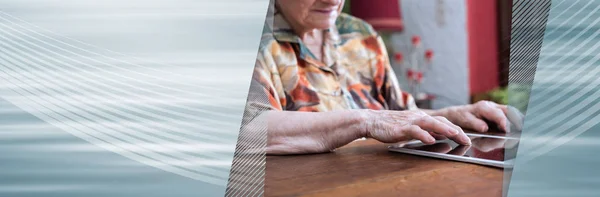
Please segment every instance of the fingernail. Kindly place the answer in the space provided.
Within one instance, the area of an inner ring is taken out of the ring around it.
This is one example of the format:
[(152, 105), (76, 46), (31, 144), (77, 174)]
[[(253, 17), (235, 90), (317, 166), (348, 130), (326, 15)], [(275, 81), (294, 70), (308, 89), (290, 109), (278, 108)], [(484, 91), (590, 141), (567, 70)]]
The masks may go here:
[(488, 131), (489, 127), (487, 125), (482, 127), (482, 131), (484, 132)]
[(428, 136), (428, 141), (431, 143), (435, 143), (436, 139), (435, 138), (430, 136), (429, 138)]
[(469, 138), (465, 136), (463, 137), (467, 143), (465, 144), (467, 145), (471, 145), (471, 141), (470, 138)]

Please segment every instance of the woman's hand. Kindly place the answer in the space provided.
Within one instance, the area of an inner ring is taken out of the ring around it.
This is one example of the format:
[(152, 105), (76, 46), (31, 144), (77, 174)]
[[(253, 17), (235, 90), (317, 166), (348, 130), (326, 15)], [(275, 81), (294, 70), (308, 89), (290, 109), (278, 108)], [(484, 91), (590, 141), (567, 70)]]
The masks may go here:
[(444, 116), (453, 123), (463, 128), (472, 130), (480, 132), (487, 132), (489, 129), (489, 127), (485, 120), (489, 121), (496, 124), (500, 130), (507, 132), (509, 131), (508, 126), (508, 120), (506, 116), (507, 111), (507, 107), (504, 105), (500, 105), (493, 102), (487, 101), (481, 101), (474, 104), (461, 106), (450, 107), (446, 108), (436, 111), (431, 112), (430, 114), (435, 115)]
[(470, 140), (466, 135), (461, 128), (455, 125), (445, 118), (440, 116), (431, 116), (424, 112), (419, 110), (403, 111), (395, 111), (383, 110), (381, 111), (367, 111), (368, 115), (365, 124), (365, 136), (372, 138), (385, 143), (394, 143), (416, 139), (421, 141), (426, 144), (431, 144), (435, 143), (436, 138), (449, 138), (460, 144), (469, 145), (471, 144)]
[(266, 121), (268, 125), (266, 153), (270, 155), (295, 154), (318, 153), (331, 151), (362, 137), (373, 138), (385, 143), (396, 143), (416, 139), (428, 144), (436, 143), (434, 138), (449, 138), (460, 144), (470, 145), (470, 140), (464, 133), (461, 128), (453, 124), (444, 117), (436, 116), (431, 116), (420, 110), (402, 111), (394, 111), (384, 110), (380, 111), (368, 110), (342, 110), (320, 113), (283, 111), (272, 111), (266, 112), (254, 119), (260, 119), (265, 121), (257, 121), (256, 125), (247, 128), (260, 128)]

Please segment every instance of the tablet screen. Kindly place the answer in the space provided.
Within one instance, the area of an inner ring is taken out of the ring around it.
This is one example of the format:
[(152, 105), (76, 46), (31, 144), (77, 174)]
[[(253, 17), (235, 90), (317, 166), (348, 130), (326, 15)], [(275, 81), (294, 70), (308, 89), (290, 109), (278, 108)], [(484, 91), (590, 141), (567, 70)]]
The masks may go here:
[(468, 157), (498, 161), (503, 161), (513, 159), (515, 158), (518, 141), (517, 139), (489, 137), (480, 137), (470, 136), (472, 143), (470, 146), (460, 145), (450, 140), (441, 140), (431, 145), (426, 145), (419, 142), (417, 143), (410, 143), (398, 146), (402, 148), (438, 153)]
[(489, 131), (485, 132), (479, 132), (468, 130), (464, 130), (465, 133), (470, 136), (483, 136), (496, 137), (511, 138), (518, 139), (520, 136), (520, 132), (508, 132), (510, 133), (505, 132), (495, 129), (490, 129)]

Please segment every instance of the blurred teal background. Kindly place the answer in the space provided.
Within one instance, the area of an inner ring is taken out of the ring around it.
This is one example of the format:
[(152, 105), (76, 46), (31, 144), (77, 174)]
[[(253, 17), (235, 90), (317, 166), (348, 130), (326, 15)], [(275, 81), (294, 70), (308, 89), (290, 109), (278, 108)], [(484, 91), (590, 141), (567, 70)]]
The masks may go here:
[[(552, 2), (536, 72), (528, 102), (525, 124), (509, 189), (508, 196), (599, 196), (600, 173), (597, 168), (600, 164), (598, 153), (600, 149), (600, 90), (600, 48), (600, 1), (568, 0), (553, 0)], [(531, 21), (530, 25), (535, 25), (536, 21)]]
[(0, 196), (58, 196), (220, 196), (224, 195), (260, 37), (269, 0), (242, 0), (220, 1), (198, 0), (130, 0), (126, 1), (62, 0), (0, 0)]

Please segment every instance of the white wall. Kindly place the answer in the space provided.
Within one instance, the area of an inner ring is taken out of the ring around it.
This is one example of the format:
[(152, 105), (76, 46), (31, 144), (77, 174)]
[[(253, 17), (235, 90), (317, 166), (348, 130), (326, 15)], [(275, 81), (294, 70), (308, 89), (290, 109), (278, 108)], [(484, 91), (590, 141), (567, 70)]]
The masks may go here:
[[(405, 25), (404, 32), (393, 34), (390, 39), (392, 49), (401, 51), (406, 55), (410, 45), (410, 40), (413, 35), (420, 35), (424, 48), (431, 48), (434, 52), (434, 56), (432, 68), (424, 79), (423, 86), (423, 91), (437, 95), (437, 99), (433, 102), (433, 108), (440, 108), (455, 105), (467, 104), (469, 100), (468, 73), (467, 29), (466, 18), (466, 1), (462, 0), (443, 0), (445, 18), (445, 24), (441, 27), (436, 20), (436, 14), (437, 10), (436, 5), (438, 0), (401, 0), (401, 10)], [(404, 71), (401, 71), (397, 64), (393, 64), (403, 88), (407, 90)]]

